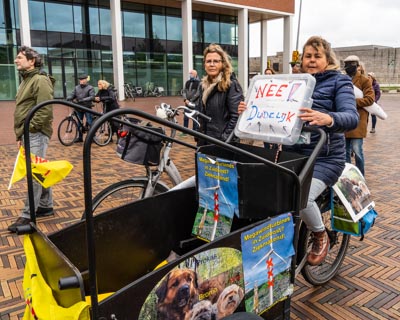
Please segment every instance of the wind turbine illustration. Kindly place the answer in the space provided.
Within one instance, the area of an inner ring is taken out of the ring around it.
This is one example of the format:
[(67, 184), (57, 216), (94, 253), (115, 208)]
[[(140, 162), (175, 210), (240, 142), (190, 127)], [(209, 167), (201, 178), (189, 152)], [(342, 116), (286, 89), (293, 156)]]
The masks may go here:
[(270, 249), (252, 268), (252, 269), (256, 268), (259, 264), (265, 261), (267, 266), (267, 268), (268, 282), (267, 282), (269, 289), (269, 298), (270, 302), (269, 305), (270, 307), (273, 303), (273, 296), (274, 278), (273, 269), (274, 265), (274, 261), (272, 257), (272, 255), (274, 255), (278, 258), (284, 263), (287, 264), (287, 261), (283, 258), (275, 251), (273, 247), (272, 234), (272, 228), (270, 231)]
[(213, 196), (214, 206), (214, 216), (213, 218), (214, 222), (212, 231), (210, 239), (212, 242), (215, 238), (216, 232), (219, 219), (219, 193), (221, 194), (224, 199), (225, 203), (229, 206), (231, 205), (227, 200), (221, 189), (220, 182), (220, 170), (219, 163), (215, 160), (208, 157), (209, 162), (214, 165), (217, 163), (217, 185), (212, 187), (206, 188), (204, 189), (207, 190), (214, 190)]

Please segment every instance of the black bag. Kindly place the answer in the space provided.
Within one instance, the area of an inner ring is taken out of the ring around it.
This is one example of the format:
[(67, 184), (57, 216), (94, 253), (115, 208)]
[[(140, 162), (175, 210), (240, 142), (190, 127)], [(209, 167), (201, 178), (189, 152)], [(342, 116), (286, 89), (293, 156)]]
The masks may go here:
[[(144, 165), (155, 166), (159, 164), (160, 160), (160, 153), (163, 146), (163, 138), (159, 136), (143, 131), (145, 130), (138, 129), (125, 125), (124, 124), (118, 136), (120, 136), (117, 147), (117, 154), (125, 161), (137, 164)], [(133, 118), (128, 118), (129, 121), (135, 124), (139, 125), (156, 132), (164, 134), (163, 128), (153, 126), (149, 123), (144, 124), (141, 120)]]

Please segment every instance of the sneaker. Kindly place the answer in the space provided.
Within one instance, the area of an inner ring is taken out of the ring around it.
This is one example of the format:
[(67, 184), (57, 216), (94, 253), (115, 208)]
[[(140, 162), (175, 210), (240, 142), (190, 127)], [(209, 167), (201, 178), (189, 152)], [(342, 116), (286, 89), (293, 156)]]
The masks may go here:
[(8, 227), (8, 231), (13, 232), (11, 233), (16, 233), (17, 229), (17, 227), (29, 224), (31, 220), (27, 218), (22, 217), (18, 217), (16, 221), (17, 222), (15, 222), (9, 226)]
[(36, 212), (36, 217), (44, 217), (54, 215), (54, 211), (53, 208), (48, 208), (38, 207), (37, 211)]
[(330, 240), (329, 242), (329, 237), (326, 231), (325, 230), (321, 232), (314, 232), (312, 233), (313, 237), (312, 249), (308, 255), (307, 260), (310, 265), (315, 266), (321, 264), (324, 260), (328, 252), (329, 248)]
[(375, 133), (376, 132), (375, 129), (376, 128), (372, 128), (370, 132), (371, 133)]

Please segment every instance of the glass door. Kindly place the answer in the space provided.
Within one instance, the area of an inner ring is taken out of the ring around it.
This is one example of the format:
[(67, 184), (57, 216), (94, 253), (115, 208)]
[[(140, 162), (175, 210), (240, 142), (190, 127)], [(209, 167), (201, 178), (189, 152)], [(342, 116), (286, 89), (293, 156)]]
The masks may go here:
[(76, 60), (67, 58), (49, 58), (49, 72), (56, 80), (55, 84), (54, 97), (56, 99), (65, 99), (73, 90), (76, 85), (75, 81), (76, 77)]

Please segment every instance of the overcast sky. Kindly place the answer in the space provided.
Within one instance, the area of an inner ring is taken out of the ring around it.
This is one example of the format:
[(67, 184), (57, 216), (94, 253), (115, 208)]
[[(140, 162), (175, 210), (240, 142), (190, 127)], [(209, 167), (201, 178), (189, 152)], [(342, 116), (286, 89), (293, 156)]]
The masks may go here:
[[(298, 50), (301, 51), (304, 43), (311, 35), (318, 35), (323, 37), (330, 42), (333, 48), (338, 47), (342, 47), (364, 45), (380, 45), (394, 47), (400, 47), (400, 0), (336, 0), (332, 1), (322, 0), (302, 0), (301, 18)], [(283, 51), (283, 22), (280, 18), (280, 20), (268, 22), (268, 55), (275, 55), (277, 51)], [(250, 43), (252, 44), (250, 52), (250, 56), (260, 56), (260, 50), (257, 46), (259, 34), (259, 25), (251, 25), (250, 30)], [(295, 50), (296, 45), (300, 0), (296, 0), (295, 15), (293, 25), (293, 47)]]

